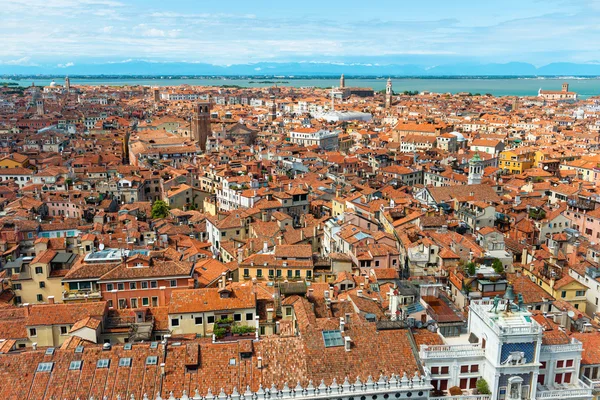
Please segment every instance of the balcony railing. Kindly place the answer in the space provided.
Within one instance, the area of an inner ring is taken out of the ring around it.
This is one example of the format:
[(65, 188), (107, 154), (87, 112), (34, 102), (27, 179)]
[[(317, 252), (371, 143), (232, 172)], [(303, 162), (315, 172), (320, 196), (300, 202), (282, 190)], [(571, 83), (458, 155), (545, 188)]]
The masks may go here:
[(585, 376), (582, 376), (581, 379), (583, 382), (584, 383), (589, 386), (595, 391), (600, 391), (600, 380), (592, 380), (589, 378)]
[(491, 399), (491, 395), (458, 395), (456, 396), (449, 396), (435, 397), (431, 397), (431, 399), (440, 400), (489, 400)]
[(571, 384), (555, 384), (551, 387), (538, 385), (538, 389), (536, 394), (536, 398), (541, 399), (566, 398), (591, 398), (593, 389), (580, 380), (575, 383)]
[(485, 351), (480, 344), (469, 344), (465, 345), (421, 345), (420, 352), (420, 357), (423, 359), (436, 359), (440, 358), (445, 359), (450, 359), (466, 357), (482, 357), (485, 355)]
[(582, 343), (573, 337), (570, 344), (558, 345), (545, 345), (541, 347), (541, 353), (552, 353), (571, 352), (576, 351), (581, 352), (583, 348)]

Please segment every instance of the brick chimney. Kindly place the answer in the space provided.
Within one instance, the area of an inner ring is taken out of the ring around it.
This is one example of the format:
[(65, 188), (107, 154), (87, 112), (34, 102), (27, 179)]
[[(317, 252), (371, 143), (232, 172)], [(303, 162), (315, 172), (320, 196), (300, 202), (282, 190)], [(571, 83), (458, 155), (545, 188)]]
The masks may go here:
[(48, 304), (55, 304), (55, 300), (54, 296), (48, 296)]
[(267, 308), (267, 322), (273, 322), (274, 310), (273, 308)]

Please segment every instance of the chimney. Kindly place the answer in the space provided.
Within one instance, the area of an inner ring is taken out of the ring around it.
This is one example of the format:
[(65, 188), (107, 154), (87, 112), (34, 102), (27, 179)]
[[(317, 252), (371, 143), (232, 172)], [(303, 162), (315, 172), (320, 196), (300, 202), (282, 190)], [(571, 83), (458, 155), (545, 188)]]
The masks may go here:
[(344, 339), (344, 347), (346, 352), (350, 352), (351, 350), (351, 343), (352, 341), (350, 337), (349, 336), (345, 336)]
[(193, 278), (189, 278), (187, 279), (188, 289), (193, 289), (195, 286), (195, 282)]
[(166, 288), (165, 286), (161, 286), (160, 288), (159, 286), (159, 306), (163, 306), (166, 305)]
[(22, 305), (24, 309), (24, 313), (26, 318), (29, 317), (29, 303), (25, 303)]
[(272, 323), (273, 321), (274, 309), (272, 308), (267, 308), (267, 322), (271, 322)]
[(264, 241), (266, 242), (263, 242), (263, 253), (267, 253), (268, 251), (268, 242)]
[(340, 317), (339, 328), (340, 332), (344, 332), (344, 330), (345, 322), (343, 317)]
[(278, 244), (281, 245), (283, 244), (283, 237), (284, 236), (280, 235), (278, 237)]
[(300, 230), (300, 241), (304, 241), (305, 237), (304, 236), (304, 231), (301, 227)]
[(329, 299), (329, 294), (330, 294), (328, 290), (324, 291), (324, 297), (325, 299)]
[(38, 346), (37, 342), (33, 342), (32, 344), (32, 348), (33, 350), (37, 350), (37, 346)]
[(54, 296), (48, 296), (48, 304), (55, 304), (55, 300)]
[(238, 256), (237, 259), (238, 263), (242, 263), (243, 259), (243, 250), (240, 246), (237, 251), (238, 252)]
[(313, 288), (309, 288), (308, 291), (307, 296), (310, 300), (311, 299), (313, 298), (314, 290)]
[(221, 277), (219, 283), (219, 287), (220, 289), (224, 289), (226, 286), (226, 274), (224, 271), (221, 275)]
[[(357, 290), (357, 295), (360, 297), (364, 296), (363, 295), (363, 291), (364, 290), (361, 289)], [(361, 285), (362, 287), (362, 284)]]

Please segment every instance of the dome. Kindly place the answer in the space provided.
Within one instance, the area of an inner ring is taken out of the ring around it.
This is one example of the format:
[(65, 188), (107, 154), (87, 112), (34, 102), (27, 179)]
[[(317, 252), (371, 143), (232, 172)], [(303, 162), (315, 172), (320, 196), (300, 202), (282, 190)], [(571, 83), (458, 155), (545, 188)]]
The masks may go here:
[(450, 135), (456, 136), (458, 142), (462, 142), (466, 141), (466, 140), (462, 133), (455, 131), (449, 133), (452, 134)]

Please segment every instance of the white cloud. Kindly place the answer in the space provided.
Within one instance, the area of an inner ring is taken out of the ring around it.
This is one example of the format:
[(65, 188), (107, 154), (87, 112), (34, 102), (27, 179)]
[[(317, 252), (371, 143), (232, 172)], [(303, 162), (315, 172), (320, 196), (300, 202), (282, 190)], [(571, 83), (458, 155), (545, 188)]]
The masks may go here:
[(22, 58), (10, 60), (2, 61), (0, 61), (0, 64), (7, 65), (30, 66), (34, 66), (38, 64), (36, 64), (31, 62), (31, 58), (29, 57), (22, 57)]
[(58, 64), (57, 67), (62, 68), (66, 68), (71, 67), (75, 65), (73, 62), (69, 62), (65, 64)]

